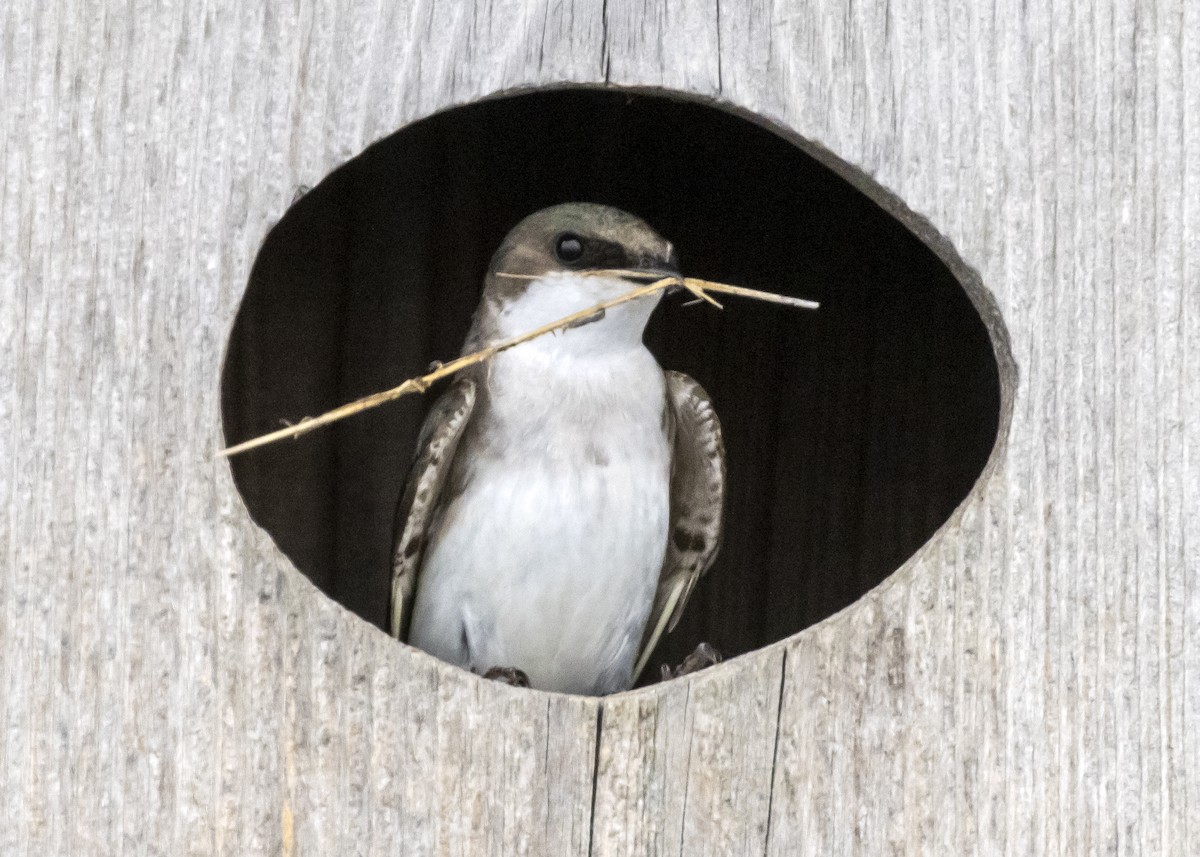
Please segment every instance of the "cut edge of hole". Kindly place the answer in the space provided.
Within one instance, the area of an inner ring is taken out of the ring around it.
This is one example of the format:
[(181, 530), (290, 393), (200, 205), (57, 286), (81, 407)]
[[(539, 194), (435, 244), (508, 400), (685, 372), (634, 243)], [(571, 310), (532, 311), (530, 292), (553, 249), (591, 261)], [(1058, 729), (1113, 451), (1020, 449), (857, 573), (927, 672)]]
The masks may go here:
[[(753, 112), (751, 108), (714, 95), (673, 89), (656, 85), (620, 85), (603, 82), (556, 82), (512, 87), (442, 105), (431, 111), (406, 118), (403, 124), (363, 146), (355, 155), (332, 167), (315, 185), (320, 183), (376, 145), (415, 124), (464, 107), (540, 93), (589, 90), (651, 96), (698, 104), (741, 119), (772, 134), (823, 166), (862, 195), (911, 234), (942, 263), (966, 295), (988, 335), (997, 374), (999, 394), (996, 434), (988, 458), (966, 495), (930, 537), (891, 572), (845, 607), (794, 633), (686, 676), (599, 697), (522, 687), (521, 691), (539, 697), (557, 697), (603, 700), (657, 694), (673, 686), (678, 689), (695, 681), (706, 681), (744, 664), (747, 659), (773, 655), (848, 618), (866, 603), (884, 597), (893, 587), (910, 582), (916, 567), (956, 529), (969, 509), (982, 503), (1007, 450), (1020, 371), (1012, 353), (1010, 337), (999, 304), (979, 273), (962, 258), (954, 244), (936, 228), (929, 218), (915, 211), (897, 194), (819, 142), (778, 119)], [(429, 658), (445, 676), (458, 675), (496, 686), (474, 673), (441, 660), (393, 637), (325, 592), (289, 558), (266, 528), (255, 521), (235, 479), (230, 458), (225, 460), (230, 487), (242, 505), (246, 523), (265, 534), (291, 577), (299, 578), (308, 589), (299, 597), (319, 596), (356, 624), (401, 644), (387, 648), (398, 657)], [(230, 346), (227, 340), (218, 368), (218, 387), (223, 386)], [(248, 273), (238, 303), (239, 309), (251, 281)], [(221, 419), (221, 437), (226, 433)]]

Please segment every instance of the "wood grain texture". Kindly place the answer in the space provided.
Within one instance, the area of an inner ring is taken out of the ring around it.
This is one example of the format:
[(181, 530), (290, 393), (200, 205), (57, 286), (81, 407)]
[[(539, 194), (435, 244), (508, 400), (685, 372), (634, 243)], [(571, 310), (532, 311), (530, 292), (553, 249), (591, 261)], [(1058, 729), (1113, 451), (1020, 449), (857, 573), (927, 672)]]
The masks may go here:
[[(0, 12), (0, 711), (0, 853), (7, 854), (1177, 854), (1200, 854), (1200, 393), (1200, 5), (1184, 0), (817, 5), (803, 0), (713, 4), (605, 0), (382, 4), (345, 0), (284, 6), (16, 3)], [(599, 701), (519, 692), (482, 682), (397, 645), (315, 593), (247, 518), (224, 463), (211, 458), (220, 441), (217, 382), (224, 343), (259, 241), (295, 194), (379, 137), (429, 112), (505, 90), (561, 82), (679, 87), (788, 129), (923, 236), (944, 235), (994, 297), (975, 291), (982, 312), (1002, 315), (1012, 347), (1006, 440), (976, 493), (914, 559), (855, 606), (796, 637), (688, 680)]]

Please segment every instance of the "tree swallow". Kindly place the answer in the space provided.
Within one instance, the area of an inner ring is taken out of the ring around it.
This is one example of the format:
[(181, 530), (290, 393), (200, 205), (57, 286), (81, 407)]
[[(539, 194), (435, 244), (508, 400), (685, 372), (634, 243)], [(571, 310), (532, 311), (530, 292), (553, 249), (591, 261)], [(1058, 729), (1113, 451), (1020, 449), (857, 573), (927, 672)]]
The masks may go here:
[[(686, 374), (662, 370), (641, 339), (660, 292), (609, 309), (575, 326), (527, 342), (463, 371), (435, 403), (421, 430), (413, 467), (396, 515), (390, 621), (392, 635), (451, 663), (483, 674), (526, 677), (533, 688), (601, 696), (631, 687), (664, 630), (673, 629), (699, 577), (711, 565), (720, 546), (725, 477), (724, 450), (719, 422), (705, 390)], [(463, 354), (532, 329), (645, 284), (601, 271), (619, 269), (678, 277), (674, 248), (639, 217), (602, 205), (571, 203), (548, 208), (526, 217), (508, 234), (490, 264)]]

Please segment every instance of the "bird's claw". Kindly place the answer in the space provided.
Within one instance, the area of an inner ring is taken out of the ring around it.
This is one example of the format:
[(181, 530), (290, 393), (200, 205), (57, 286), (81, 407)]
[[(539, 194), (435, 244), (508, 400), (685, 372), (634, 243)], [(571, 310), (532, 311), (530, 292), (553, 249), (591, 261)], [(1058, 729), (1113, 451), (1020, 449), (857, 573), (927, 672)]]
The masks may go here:
[(529, 677), (522, 670), (512, 667), (492, 667), (483, 674), (483, 678), (498, 681), (514, 687), (521, 687), (526, 688), (530, 687)]
[(722, 662), (723, 657), (717, 649), (707, 642), (701, 642), (692, 653), (686, 656), (680, 665), (673, 669), (668, 664), (663, 664), (661, 668), (662, 681), (685, 676)]

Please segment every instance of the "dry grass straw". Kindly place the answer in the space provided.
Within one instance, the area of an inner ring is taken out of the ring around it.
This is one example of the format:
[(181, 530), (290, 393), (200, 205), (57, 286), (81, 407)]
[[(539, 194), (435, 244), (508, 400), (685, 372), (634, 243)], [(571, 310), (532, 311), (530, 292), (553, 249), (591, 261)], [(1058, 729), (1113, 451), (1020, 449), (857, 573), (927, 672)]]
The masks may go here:
[[(410, 379), (391, 389), (372, 394), (313, 417), (307, 417), (292, 425), (248, 440), (220, 451), (217, 457), (228, 457), (284, 439), (299, 437), (313, 430), (410, 394), (425, 392), (434, 382), (489, 359), (501, 352), (548, 333), (587, 321), (609, 308), (676, 286), (683, 287), (701, 299), (721, 309), (721, 304), (711, 297), (708, 292), (724, 293), (804, 309), (818, 309), (816, 302), (709, 281), (631, 270), (596, 270), (587, 273), (594, 275), (605, 275), (652, 281), (612, 299), (601, 302), (542, 326), (442, 364), (426, 374)], [(531, 278), (523, 275), (501, 273), (500, 277)]]

